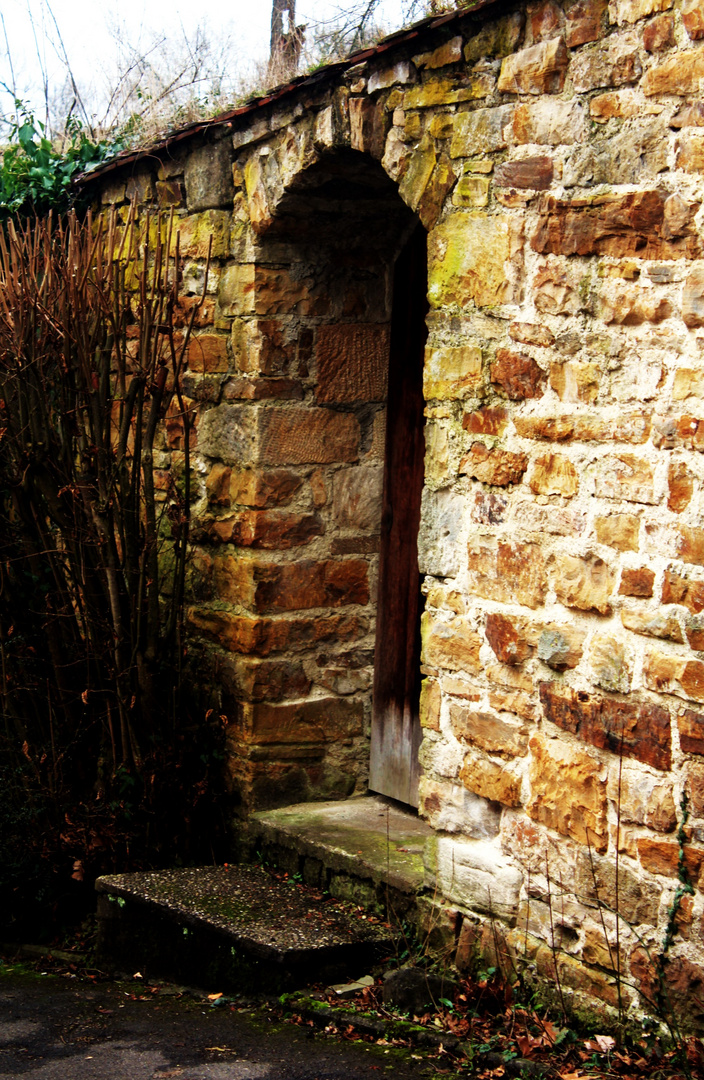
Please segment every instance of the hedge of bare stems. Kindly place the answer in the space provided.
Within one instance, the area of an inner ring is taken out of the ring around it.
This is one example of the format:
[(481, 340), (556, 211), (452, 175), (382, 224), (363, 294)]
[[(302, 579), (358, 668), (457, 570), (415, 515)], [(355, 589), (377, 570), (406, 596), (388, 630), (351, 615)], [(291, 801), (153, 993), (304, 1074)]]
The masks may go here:
[[(53, 806), (67, 856), (73, 852), (77, 876), (92, 844), (102, 847), (108, 842), (95, 823), (106, 805), (123, 807), (131, 786), (158, 825), (157, 799), (167, 758), (173, 762), (183, 716), (183, 659), (182, 620), (190, 509), (189, 416), (179, 383), (197, 302), (186, 320), (179, 302), (180, 257), (173, 217), (138, 221), (133, 211), (123, 223), (116, 216), (9, 224), (0, 233), (0, 634), (2, 750), (26, 796)], [(154, 458), (166, 409), (180, 414), (184, 435), (180, 469), (166, 472), (167, 485), (155, 490)], [(80, 838), (76, 833), (76, 817), (84, 822)]]

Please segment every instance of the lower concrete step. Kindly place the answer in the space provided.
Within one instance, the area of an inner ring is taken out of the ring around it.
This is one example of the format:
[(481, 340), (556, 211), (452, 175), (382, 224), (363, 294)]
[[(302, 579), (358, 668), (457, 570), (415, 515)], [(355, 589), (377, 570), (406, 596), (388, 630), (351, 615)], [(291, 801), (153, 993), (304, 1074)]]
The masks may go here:
[(157, 976), (225, 992), (252, 991), (278, 992), (320, 981), (333, 982), (350, 975), (358, 976), (395, 951), (394, 933), (383, 922), (343, 911), (341, 905), (298, 883), (279, 880), (257, 866), (230, 866), (104, 876), (98, 879), (98, 962), (102, 968), (146, 977)]

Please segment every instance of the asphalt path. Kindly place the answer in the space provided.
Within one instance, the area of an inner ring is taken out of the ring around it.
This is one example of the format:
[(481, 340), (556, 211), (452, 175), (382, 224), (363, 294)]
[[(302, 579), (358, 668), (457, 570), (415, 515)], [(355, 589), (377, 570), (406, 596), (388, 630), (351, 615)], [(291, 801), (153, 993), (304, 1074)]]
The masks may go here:
[(392, 1075), (400, 1080), (419, 1080), (435, 1071), (428, 1061), (404, 1051), (314, 1033), (312, 1029), (284, 1023), (256, 1005), (218, 1008), (167, 986), (154, 993), (139, 984), (95, 983), (81, 978), (27, 973), (0, 966), (0, 1077), (19, 1077), (29, 1080), (358, 1080), (375, 1080)]

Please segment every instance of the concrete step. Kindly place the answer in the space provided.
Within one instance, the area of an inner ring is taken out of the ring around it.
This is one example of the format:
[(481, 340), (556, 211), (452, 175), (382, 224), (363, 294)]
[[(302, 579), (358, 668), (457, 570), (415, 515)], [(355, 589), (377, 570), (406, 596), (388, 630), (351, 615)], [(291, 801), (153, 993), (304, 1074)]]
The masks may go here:
[(258, 866), (227, 866), (105, 876), (98, 879), (98, 963), (102, 968), (132, 975), (139, 971), (145, 978), (156, 976), (224, 992), (249, 991), (279, 992), (320, 981), (329, 982), (366, 973), (369, 967), (397, 951), (393, 932), (378, 920), (345, 911), (341, 905), (296, 882), (279, 880)]
[(433, 831), (416, 813), (382, 797), (371, 795), (341, 801), (306, 803), (254, 814), (242, 828), (239, 855), (240, 862), (257, 860), (297, 875), (308, 885), (328, 892), (334, 897), (355, 902), (392, 921), (416, 921), (418, 896), (424, 891), (424, 847), (433, 837)]

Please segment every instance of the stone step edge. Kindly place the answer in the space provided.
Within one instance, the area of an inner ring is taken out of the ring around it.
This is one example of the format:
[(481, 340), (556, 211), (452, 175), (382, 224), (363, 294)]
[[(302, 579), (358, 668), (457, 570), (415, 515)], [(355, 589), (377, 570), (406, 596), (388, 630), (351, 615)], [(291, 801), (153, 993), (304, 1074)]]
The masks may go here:
[(354, 856), (344, 849), (312, 840), (284, 827), (252, 817), (248, 819), (243, 829), (245, 841), (251, 845), (260, 840), (290, 850), (294, 850), (303, 856), (317, 859), (330, 869), (344, 872), (353, 878), (387, 886), (409, 897), (420, 896), (431, 891), (426, 884), (415, 885), (402, 875), (390, 870), (384, 870), (366, 861), (360, 856)]

